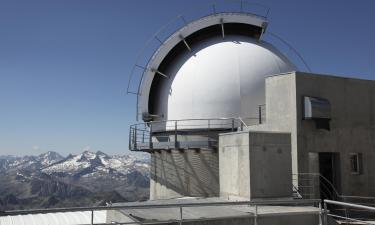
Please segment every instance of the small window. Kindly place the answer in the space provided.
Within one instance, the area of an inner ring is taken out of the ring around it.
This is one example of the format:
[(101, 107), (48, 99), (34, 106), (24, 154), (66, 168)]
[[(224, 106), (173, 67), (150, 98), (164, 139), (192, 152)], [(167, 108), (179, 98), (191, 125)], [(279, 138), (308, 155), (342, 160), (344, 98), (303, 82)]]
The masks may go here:
[(351, 153), (350, 156), (350, 163), (351, 173), (354, 174), (360, 174), (361, 172), (361, 153)]

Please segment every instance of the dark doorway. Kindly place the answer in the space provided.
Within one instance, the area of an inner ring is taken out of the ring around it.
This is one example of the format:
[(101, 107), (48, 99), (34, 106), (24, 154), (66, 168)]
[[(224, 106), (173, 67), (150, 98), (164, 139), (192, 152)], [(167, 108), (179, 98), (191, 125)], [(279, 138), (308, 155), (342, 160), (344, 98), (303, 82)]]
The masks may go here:
[(337, 194), (339, 193), (340, 189), (340, 184), (339, 186), (340, 180), (339, 153), (321, 152), (319, 154), (319, 169), (321, 177), (319, 179), (320, 195), (322, 199), (330, 199), (334, 200), (338, 197)]

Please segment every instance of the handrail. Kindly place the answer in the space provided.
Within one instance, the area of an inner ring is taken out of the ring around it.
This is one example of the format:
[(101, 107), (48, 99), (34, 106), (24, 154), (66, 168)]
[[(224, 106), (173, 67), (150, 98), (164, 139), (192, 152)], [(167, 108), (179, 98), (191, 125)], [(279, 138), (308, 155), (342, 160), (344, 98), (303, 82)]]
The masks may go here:
[(243, 125), (247, 128), (248, 128), (247, 124), (243, 121), (241, 117), (238, 117), (238, 121), (239, 119)]
[(357, 204), (350, 203), (344, 202), (342, 202), (330, 200), (325, 199), (324, 202), (325, 203), (336, 205), (343, 206), (351, 207), (352, 208), (363, 209), (371, 211), (374, 211), (375, 213), (375, 207), (366, 206)]
[[(177, 149), (183, 148), (187, 149), (194, 148), (192, 149), (201, 148), (217, 148), (218, 138), (217, 133), (223, 130), (242, 131), (252, 125), (260, 124), (264, 123), (256, 117), (249, 117), (245, 118), (239, 117), (222, 117), (220, 118), (196, 118), (190, 119), (168, 120), (151, 121), (142, 123), (138, 123), (130, 125), (129, 136), (129, 150), (134, 151), (147, 151), (176, 148)], [(202, 139), (184, 139), (178, 140), (181, 135), (191, 135), (194, 134), (198, 134)], [(167, 136), (162, 136), (159, 134), (164, 134)]]
[[(333, 192), (332, 195), (335, 195), (337, 199), (343, 199), (341, 200), (348, 199), (359, 199), (374, 200), (375, 202), (375, 197), (369, 196), (353, 196), (340, 194), (334, 186), (327, 178), (323, 176), (319, 173), (299, 173), (297, 174), (292, 174), (295, 176), (303, 175), (301, 176), (309, 175), (316, 176), (323, 179), (329, 186), (329, 187), (325, 187), (328, 189), (330, 187)], [(323, 185), (325, 186), (324, 182)]]
[(292, 174), (297, 176), (302, 175), (302, 176), (305, 175), (311, 175), (316, 176), (323, 179), (330, 187), (336, 196), (340, 196), (340, 195), (332, 183), (326, 178), (319, 173), (300, 173), (296, 174)]
[(241, 201), (231, 202), (225, 201), (217, 202), (183, 203), (176, 203), (154, 204), (140, 204), (139, 202), (134, 204), (109, 206), (82, 207), (55, 208), (49, 209), (40, 209), (22, 210), (4, 211), (0, 211), (0, 216), (16, 215), (35, 214), (46, 213), (67, 212), (88, 211), (97, 210), (95, 211), (106, 210), (115, 210), (138, 209), (165, 208), (188, 207), (216, 206), (234, 206), (249, 205), (253, 206), (258, 205), (285, 205), (283, 204), (297, 205), (316, 204), (320, 202), (320, 199), (302, 199), (300, 200), (275, 200), (253, 201)]
[[(364, 210), (368, 212), (375, 212), (375, 207), (373, 207), (362, 205), (350, 203), (324, 199), (323, 202), (324, 206), (323, 215), (323, 224), (325, 225), (329, 224), (327, 222), (327, 217), (329, 216), (333, 218), (341, 219), (345, 220), (347, 225), (350, 221), (357, 222), (361, 224), (375, 224), (372, 222), (368, 220), (373, 220), (373, 217), (372, 219), (368, 218), (367, 221), (363, 218), (357, 218), (349, 217), (348, 210), (348, 208), (352, 208), (362, 210)], [(328, 205), (334, 205), (338, 206), (345, 207), (344, 209), (345, 215), (343, 216), (339, 214), (334, 214), (334, 210), (330, 211)]]
[(153, 124), (169, 122), (178, 122), (195, 121), (206, 121), (211, 120), (209, 121), (216, 120), (222, 121), (225, 120), (239, 120), (245, 124), (243, 125), (247, 125), (243, 122), (243, 119), (259, 119), (256, 117), (249, 117), (245, 118), (237, 117), (220, 117), (216, 118), (193, 118), (174, 120), (162, 120), (146, 122), (133, 124), (131, 126), (141, 125), (148, 124)]

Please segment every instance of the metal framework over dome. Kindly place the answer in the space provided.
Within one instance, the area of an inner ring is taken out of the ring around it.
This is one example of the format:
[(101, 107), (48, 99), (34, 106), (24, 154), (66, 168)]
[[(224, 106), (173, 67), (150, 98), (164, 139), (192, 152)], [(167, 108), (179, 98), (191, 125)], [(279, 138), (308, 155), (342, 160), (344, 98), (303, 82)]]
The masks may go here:
[(273, 46), (261, 40), (262, 35), (267, 27), (267, 19), (248, 13), (215, 13), (192, 22), (183, 27), (170, 36), (155, 52), (144, 69), (138, 93), (138, 109), (144, 121), (152, 121), (211, 118), (252, 117), (257, 111), (259, 105), (264, 103), (264, 80), (265, 76), (287, 72), (295, 70), (295, 66)]

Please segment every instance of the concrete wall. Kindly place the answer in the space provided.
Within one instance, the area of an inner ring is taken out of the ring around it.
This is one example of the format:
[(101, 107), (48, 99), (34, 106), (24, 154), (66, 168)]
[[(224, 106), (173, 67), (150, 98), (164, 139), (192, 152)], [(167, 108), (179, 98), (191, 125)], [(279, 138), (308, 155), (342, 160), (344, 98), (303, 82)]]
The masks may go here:
[(211, 197), (219, 196), (219, 182), (218, 171), (219, 167), (218, 162), (218, 153), (213, 150), (205, 150), (176, 150), (155, 152), (151, 154), (151, 171), (150, 194), (150, 200), (161, 199), (165, 199), (186, 196)]
[[(298, 173), (298, 163), (297, 156), (298, 158), (297, 145), (297, 123), (296, 119), (297, 115), (296, 104), (296, 90), (295, 73), (289, 73), (280, 75), (267, 77), (265, 81), (266, 99), (266, 123), (256, 126), (250, 126), (247, 130), (254, 131), (285, 132), (291, 134), (291, 138), (292, 166), (292, 173), (294, 174)], [(297, 185), (297, 180), (295, 180), (295, 185)]]
[(232, 133), (226, 134), (219, 136), (219, 161), (220, 169), (219, 167), (220, 187), (220, 196), (226, 198), (250, 198), (250, 165), (249, 142), (249, 132), (242, 132), (240, 133)]
[[(296, 73), (296, 78), (297, 128), (298, 142), (297, 146), (298, 150), (298, 156), (299, 172), (315, 172), (310, 170), (315, 167), (309, 160), (309, 153), (320, 152), (335, 152), (339, 153), (339, 164), (341, 185), (341, 192), (345, 195), (375, 196), (375, 116), (375, 82), (373, 81), (339, 77), (301, 73)], [(313, 121), (302, 120), (302, 98), (304, 95), (324, 98), (329, 100), (331, 104), (331, 111), (332, 119), (330, 123), (331, 131), (326, 130), (316, 129), (315, 125)], [(361, 174), (351, 174), (349, 153), (363, 153), (363, 169)]]
[(237, 198), (257, 199), (268, 198), (280, 198), (292, 196), (292, 180), (291, 157), (291, 151), (290, 134), (279, 133), (257, 132), (242, 132), (223, 134), (219, 136), (219, 156), (220, 194), (221, 197), (232, 199)]

